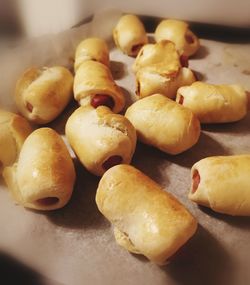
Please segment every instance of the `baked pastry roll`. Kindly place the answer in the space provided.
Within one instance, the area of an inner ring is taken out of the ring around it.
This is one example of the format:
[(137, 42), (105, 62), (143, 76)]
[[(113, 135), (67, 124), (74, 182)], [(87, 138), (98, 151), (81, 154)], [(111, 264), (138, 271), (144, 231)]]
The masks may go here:
[(115, 237), (118, 244), (131, 252), (145, 255), (149, 259), (158, 264), (164, 264), (170, 256), (171, 256), (184, 244), (192, 237), (195, 232), (197, 227), (197, 223), (195, 219), (185, 207), (174, 197), (170, 193), (166, 192), (155, 182), (134, 167), (127, 165), (117, 165), (108, 170), (103, 176), (99, 183), (96, 195), (96, 202), (99, 210), (114, 226)]
[(113, 38), (116, 45), (116, 46), (122, 50), (122, 52), (130, 56), (136, 56), (144, 44), (148, 43), (148, 40), (145, 29), (142, 23), (138, 17), (134, 15), (128, 14), (121, 17), (116, 26), (113, 30)]
[(116, 84), (108, 67), (101, 63), (93, 61), (86, 61), (81, 64), (76, 73), (74, 81), (74, 96), (81, 106), (91, 105), (96, 108), (101, 105), (104, 105), (110, 108), (113, 112), (118, 113), (124, 108), (125, 103), (125, 99), (123, 94), (120, 88)]
[(77, 109), (69, 118), (66, 124), (66, 136), (69, 142), (77, 156), (86, 169), (97, 176), (101, 176), (109, 168), (117, 164), (124, 163), (129, 164), (135, 151), (136, 141), (136, 131), (132, 125), (124, 116), (112, 113), (108, 107), (100, 106), (95, 109), (90, 106), (85, 106)]
[(196, 81), (196, 78), (193, 72), (188, 68), (183, 67), (178, 69), (174, 67), (171, 69), (171, 67), (162, 69), (156, 66), (147, 66), (140, 69), (136, 74), (136, 94), (141, 98), (149, 96), (153, 94), (159, 93), (164, 95), (169, 98), (174, 99), (176, 95), (178, 88), (182, 86), (189, 85)]
[(193, 201), (201, 205), (208, 207), (217, 212), (223, 213), (231, 215), (246, 216), (250, 216), (250, 190), (249, 186), (250, 168), (250, 155), (234, 155), (230, 156), (222, 156), (208, 157), (199, 161), (193, 165), (191, 170), (192, 182), (189, 198)]
[(4, 169), (3, 175), (7, 185), (15, 201), (19, 204), (25, 207), (40, 210), (51, 210), (63, 207), (70, 199), (73, 189), (75, 178), (75, 169), (71, 158), (66, 146), (60, 136), (53, 130), (49, 128), (40, 128), (31, 133), (24, 142), (18, 161), (11, 166)]
[(215, 85), (202, 82), (196, 82), (189, 86), (181, 87), (177, 93), (176, 101), (186, 107), (192, 110), (192, 111), (199, 119), (201, 123), (219, 123), (232, 122), (237, 121), (243, 118), (247, 113), (247, 107), (248, 101), (247, 94), (243, 88), (239, 85)]
[(181, 106), (175, 102), (160, 94), (156, 94), (137, 101), (128, 108), (125, 115), (134, 126), (137, 132), (138, 139), (145, 144), (151, 145), (165, 152), (173, 155), (178, 154), (192, 147), (198, 140), (200, 133), (200, 124), (198, 120), (189, 109)]
[(179, 53), (178, 52), (175, 47), (175, 45), (172, 41), (164, 40), (154, 44), (147, 44), (142, 47), (136, 58), (132, 68), (135, 73), (138, 72), (139, 69), (149, 65), (157, 67), (162, 70), (162, 69), (167, 67), (169, 71), (170, 70), (177, 70), (182, 66)]
[(39, 124), (45, 124), (55, 119), (63, 110), (72, 98), (73, 96), (72, 88), (73, 84), (73, 77), (69, 70), (60, 66), (56, 66), (52, 67), (34, 68), (27, 69), (17, 82), (15, 92), (15, 99), (16, 105), (21, 114), (30, 121)]
[(177, 49), (181, 55), (188, 56), (188, 57), (196, 53), (200, 46), (199, 40), (195, 34), (190, 30), (188, 25), (186, 22), (178, 20), (171, 19), (167, 19), (160, 22), (155, 31), (155, 36), (156, 42), (158, 42), (162, 40), (169, 40), (175, 43)]
[(27, 120), (20, 116), (16, 114), (2, 110), (0, 110), (0, 175), (2, 172), (4, 167), (12, 165), (17, 159), (19, 155), (22, 146), (26, 138), (32, 131), (31, 127)]
[(77, 47), (75, 55), (75, 59), (74, 68), (76, 72), (77, 70), (82, 63), (87, 60), (92, 60), (100, 62), (109, 67), (109, 52), (108, 47), (104, 39), (98, 38), (88, 38), (80, 42), (80, 43)]

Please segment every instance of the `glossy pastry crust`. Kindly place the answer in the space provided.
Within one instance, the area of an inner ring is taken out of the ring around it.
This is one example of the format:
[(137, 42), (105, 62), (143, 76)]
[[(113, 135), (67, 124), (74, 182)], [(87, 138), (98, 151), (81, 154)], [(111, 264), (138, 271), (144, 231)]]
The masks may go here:
[(138, 139), (145, 144), (151, 145), (165, 152), (173, 155), (178, 154), (192, 147), (198, 141), (200, 134), (200, 123), (190, 110), (182, 106), (160, 94), (156, 94), (137, 101), (128, 108), (125, 115), (134, 126), (137, 132)]
[(90, 105), (92, 99), (95, 95), (102, 94), (110, 96), (114, 102), (114, 106), (112, 110), (115, 113), (119, 113), (124, 107), (125, 103), (125, 99), (123, 94), (120, 88), (116, 84), (108, 67), (101, 63), (94, 61), (89, 60), (81, 64), (76, 73), (74, 81), (74, 96), (81, 106), (85, 106)]
[(147, 66), (140, 69), (136, 74), (136, 94), (141, 98), (149, 96), (153, 94), (159, 93), (169, 98), (174, 99), (176, 96), (177, 90), (182, 86), (186, 86), (191, 84), (196, 81), (195, 75), (190, 69), (185, 67), (177, 68), (173, 66), (173, 68), (169, 67), (169, 68), (164, 67), (164, 70), (158, 66)]
[(112, 113), (108, 107), (100, 106), (95, 109), (90, 106), (85, 106), (77, 109), (69, 118), (66, 125), (66, 135), (69, 142), (77, 156), (86, 169), (97, 176), (101, 176), (106, 170), (103, 166), (106, 161), (111, 157), (118, 156), (122, 158), (122, 163), (126, 163), (129, 164), (135, 151), (136, 143), (136, 131), (130, 122), (124, 116)]
[(239, 85), (215, 85), (197, 81), (190, 86), (181, 87), (177, 93), (176, 101), (181, 103), (184, 106), (190, 109), (199, 119), (201, 123), (221, 123), (232, 122), (237, 121), (243, 118), (247, 113), (247, 107), (248, 101), (247, 94), (244, 89), (244, 88)]
[(2, 172), (4, 167), (12, 165), (17, 159), (19, 155), (22, 146), (24, 142), (27, 137), (32, 131), (32, 129), (28, 121), (19, 115), (9, 112), (0, 109), (0, 175)]
[(178, 20), (171, 19), (167, 19), (160, 22), (155, 31), (155, 36), (156, 42), (159, 42), (163, 40), (169, 40), (175, 43), (177, 49), (181, 55), (190, 56), (196, 53), (200, 46), (199, 40), (195, 34), (190, 30), (188, 25), (186, 22)]
[(17, 82), (15, 92), (15, 100), (17, 108), (22, 115), (30, 121), (39, 124), (45, 124), (55, 119), (63, 110), (72, 98), (73, 96), (72, 88), (73, 84), (73, 77), (69, 70), (60, 66), (56, 66), (52, 67), (34, 68), (27, 69)]
[(104, 39), (98, 38), (93, 37), (91, 38), (84, 39), (82, 42), (81, 41), (77, 47), (75, 54), (75, 62), (74, 66), (75, 72), (83, 62), (88, 60), (92, 60), (97, 61), (109, 67), (110, 62), (109, 61), (109, 52), (108, 47)]
[(191, 173), (192, 183), (188, 198), (201, 205), (208, 207), (217, 212), (233, 215), (244, 216), (250, 216), (250, 190), (249, 186), (250, 168), (250, 155), (235, 155), (231, 156), (222, 156), (208, 157), (199, 161), (192, 166)]
[(174, 197), (170, 194), (166, 192), (155, 182), (134, 167), (127, 165), (119, 165), (113, 167), (106, 172), (99, 183), (96, 195), (96, 201), (98, 208), (101, 212), (115, 227), (115, 235), (117, 242), (131, 252), (143, 254), (152, 261), (158, 264), (164, 264), (170, 256), (174, 254), (195, 232), (197, 227), (197, 223), (195, 219), (185, 207)]
[(75, 178), (75, 172), (74, 165), (66, 146), (61, 137), (53, 130), (49, 128), (40, 128), (31, 133), (24, 142), (18, 161), (13, 165), (4, 169), (3, 175), (9, 190), (11, 193), (14, 200), (19, 204), (25, 207), (40, 210), (51, 210), (63, 207), (70, 199), (73, 189)]
[(181, 66), (180, 57), (180, 56), (173, 42), (166, 40), (164, 40), (154, 44), (147, 44), (142, 47), (136, 58), (132, 68), (135, 73), (141, 68), (145, 67), (146, 66), (153, 66), (158, 70), (164, 73), (164, 69), (176, 71), (178, 71)]
[(122, 52), (130, 56), (136, 56), (143, 45), (148, 43), (148, 41), (145, 29), (142, 23), (138, 17), (134, 15), (128, 14), (121, 17), (113, 31), (113, 38), (116, 45), (116, 46), (122, 50)]

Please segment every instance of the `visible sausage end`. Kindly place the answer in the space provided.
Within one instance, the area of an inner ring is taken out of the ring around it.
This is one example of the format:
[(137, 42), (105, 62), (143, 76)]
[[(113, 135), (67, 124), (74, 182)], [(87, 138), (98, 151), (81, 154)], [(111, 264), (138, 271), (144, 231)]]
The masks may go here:
[(111, 96), (104, 94), (96, 94), (91, 100), (91, 105), (95, 108), (97, 108), (99, 106), (106, 106), (110, 108), (111, 110), (113, 109), (115, 104), (113, 98)]
[(59, 198), (55, 197), (48, 197), (44, 198), (36, 200), (36, 203), (40, 205), (41, 206), (51, 206), (59, 202)]
[(185, 34), (185, 39), (187, 43), (192, 44), (194, 43), (194, 37), (193, 36), (189, 34)]
[(118, 155), (116, 155), (109, 157), (102, 165), (103, 169), (106, 170), (107, 170), (112, 167), (116, 165), (121, 164), (123, 159), (122, 158), (122, 157)]
[(200, 176), (198, 170), (195, 169), (193, 173), (192, 180), (192, 193), (195, 193), (197, 190), (200, 183)]
[(27, 102), (26, 103), (26, 107), (29, 112), (32, 113), (33, 109), (33, 105), (31, 103)]
[(133, 46), (132, 45), (131, 52), (134, 54), (138, 54), (143, 45), (144, 44), (138, 44)]
[(181, 105), (182, 105), (184, 101), (184, 97), (181, 95), (180, 94), (178, 103)]
[(189, 56), (181, 55), (180, 58), (180, 62), (183, 68), (184, 67), (188, 67), (189, 66), (188, 57)]

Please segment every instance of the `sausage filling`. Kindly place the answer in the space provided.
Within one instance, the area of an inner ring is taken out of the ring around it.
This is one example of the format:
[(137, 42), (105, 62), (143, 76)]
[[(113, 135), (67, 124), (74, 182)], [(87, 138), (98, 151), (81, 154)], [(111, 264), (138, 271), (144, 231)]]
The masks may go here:
[(192, 179), (192, 183), (193, 181), (192, 186), (192, 193), (195, 193), (198, 188), (198, 187), (200, 183), (200, 176), (198, 170), (194, 170), (193, 176)]
[(39, 199), (35, 202), (42, 206), (51, 206), (59, 202), (59, 199), (56, 197), (48, 197), (40, 199)]
[(106, 106), (110, 108), (112, 110), (115, 104), (113, 98), (111, 96), (104, 94), (96, 94), (91, 100), (91, 105), (95, 108), (97, 108), (99, 106)]
[(140, 44), (139, 44), (132, 46), (131, 51), (133, 53), (138, 53), (142, 47), (144, 45)]
[(103, 163), (102, 167), (106, 170), (107, 170), (112, 167), (116, 165), (121, 164), (123, 159), (122, 158), (122, 157), (118, 155), (115, 155), (110, 157)]
[(184, 101), (184, 97), (181, 95), (180, 94), (178, 103), (182, 105)]

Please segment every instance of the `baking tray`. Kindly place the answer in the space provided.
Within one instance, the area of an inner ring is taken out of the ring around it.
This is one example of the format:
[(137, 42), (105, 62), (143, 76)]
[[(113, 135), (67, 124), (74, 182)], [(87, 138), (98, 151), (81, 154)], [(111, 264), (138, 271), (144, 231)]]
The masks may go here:
[[(95, 203), (95, 195), (99, 179), (86, 171), (75, 158), (74, 161), (77, 173), (77, 180), (72, 198), (67, 206), (59, 210), (48, 212), (33, 211), (14, 204), (2, 180), (0, 182), (0, 272), (9, 282), (3, 284), (78, 284), (109, 284), (127, 285), (142, 284), (146, 285), (209, 284), (245, 285), (250, 283), (249, 258), (250, 242), (250, 217), (232, 217), (214, 212), (204, 207), (200, 207), (188, 200), (187, 195), (190, 184), (190, 168), (197, 161), (208, 156), (250, 153), (250, 113), (244, 119), (237, 123), (203, 126), (199, 142), (189, 150), (177, 156), (170, 156), (151, 147), (138, 143), (132, 164), (156, 181), (166, 190), (172, 193), (189, 209), (198, 220), (199, 226), (195, 236), (164, 266), (157, 266), (141, 256), (131, 254), (116, 244), (110, 223), (100, 214)], [(1, 62), (0, 71), (2, 75), (0, 95), (0, 104), (6, 109), (15, 110), (12, 95), (15, 82), (20, 73), (26, 68), (32, 65), (39, 66), (61, 64), (71, 68), (74, 50), (80, 40), (91, 35), (104, 36), (110, 43), (111, 68), (115, 79), (125, 93), (127, 106), (135, 100), (135, 80), (131, 68), (134, 59), (123, 54), (113, 46), (111, 40), (111, 28), (119, 17), (119, 13), (107, 12), (94, 18), (92, 22), (66, 32), (26, 41), (0, 56)], [(200, 80), (213, 83), (239, 83), (250, 91), (250, 41), (229, 41), (213, 40), (213, 34), (209, 36), (206, 29), (206, 39), (202, 38), (202, 29), (200, 29), (201, 47), (197, 54), (190, 60), (190, 66), (197, 74)], [(77, 103), (71, 102), (62, 115), (48, 125), (57, 130), (64, 138), (64, 128), (67, 118), (77, 107)]]

